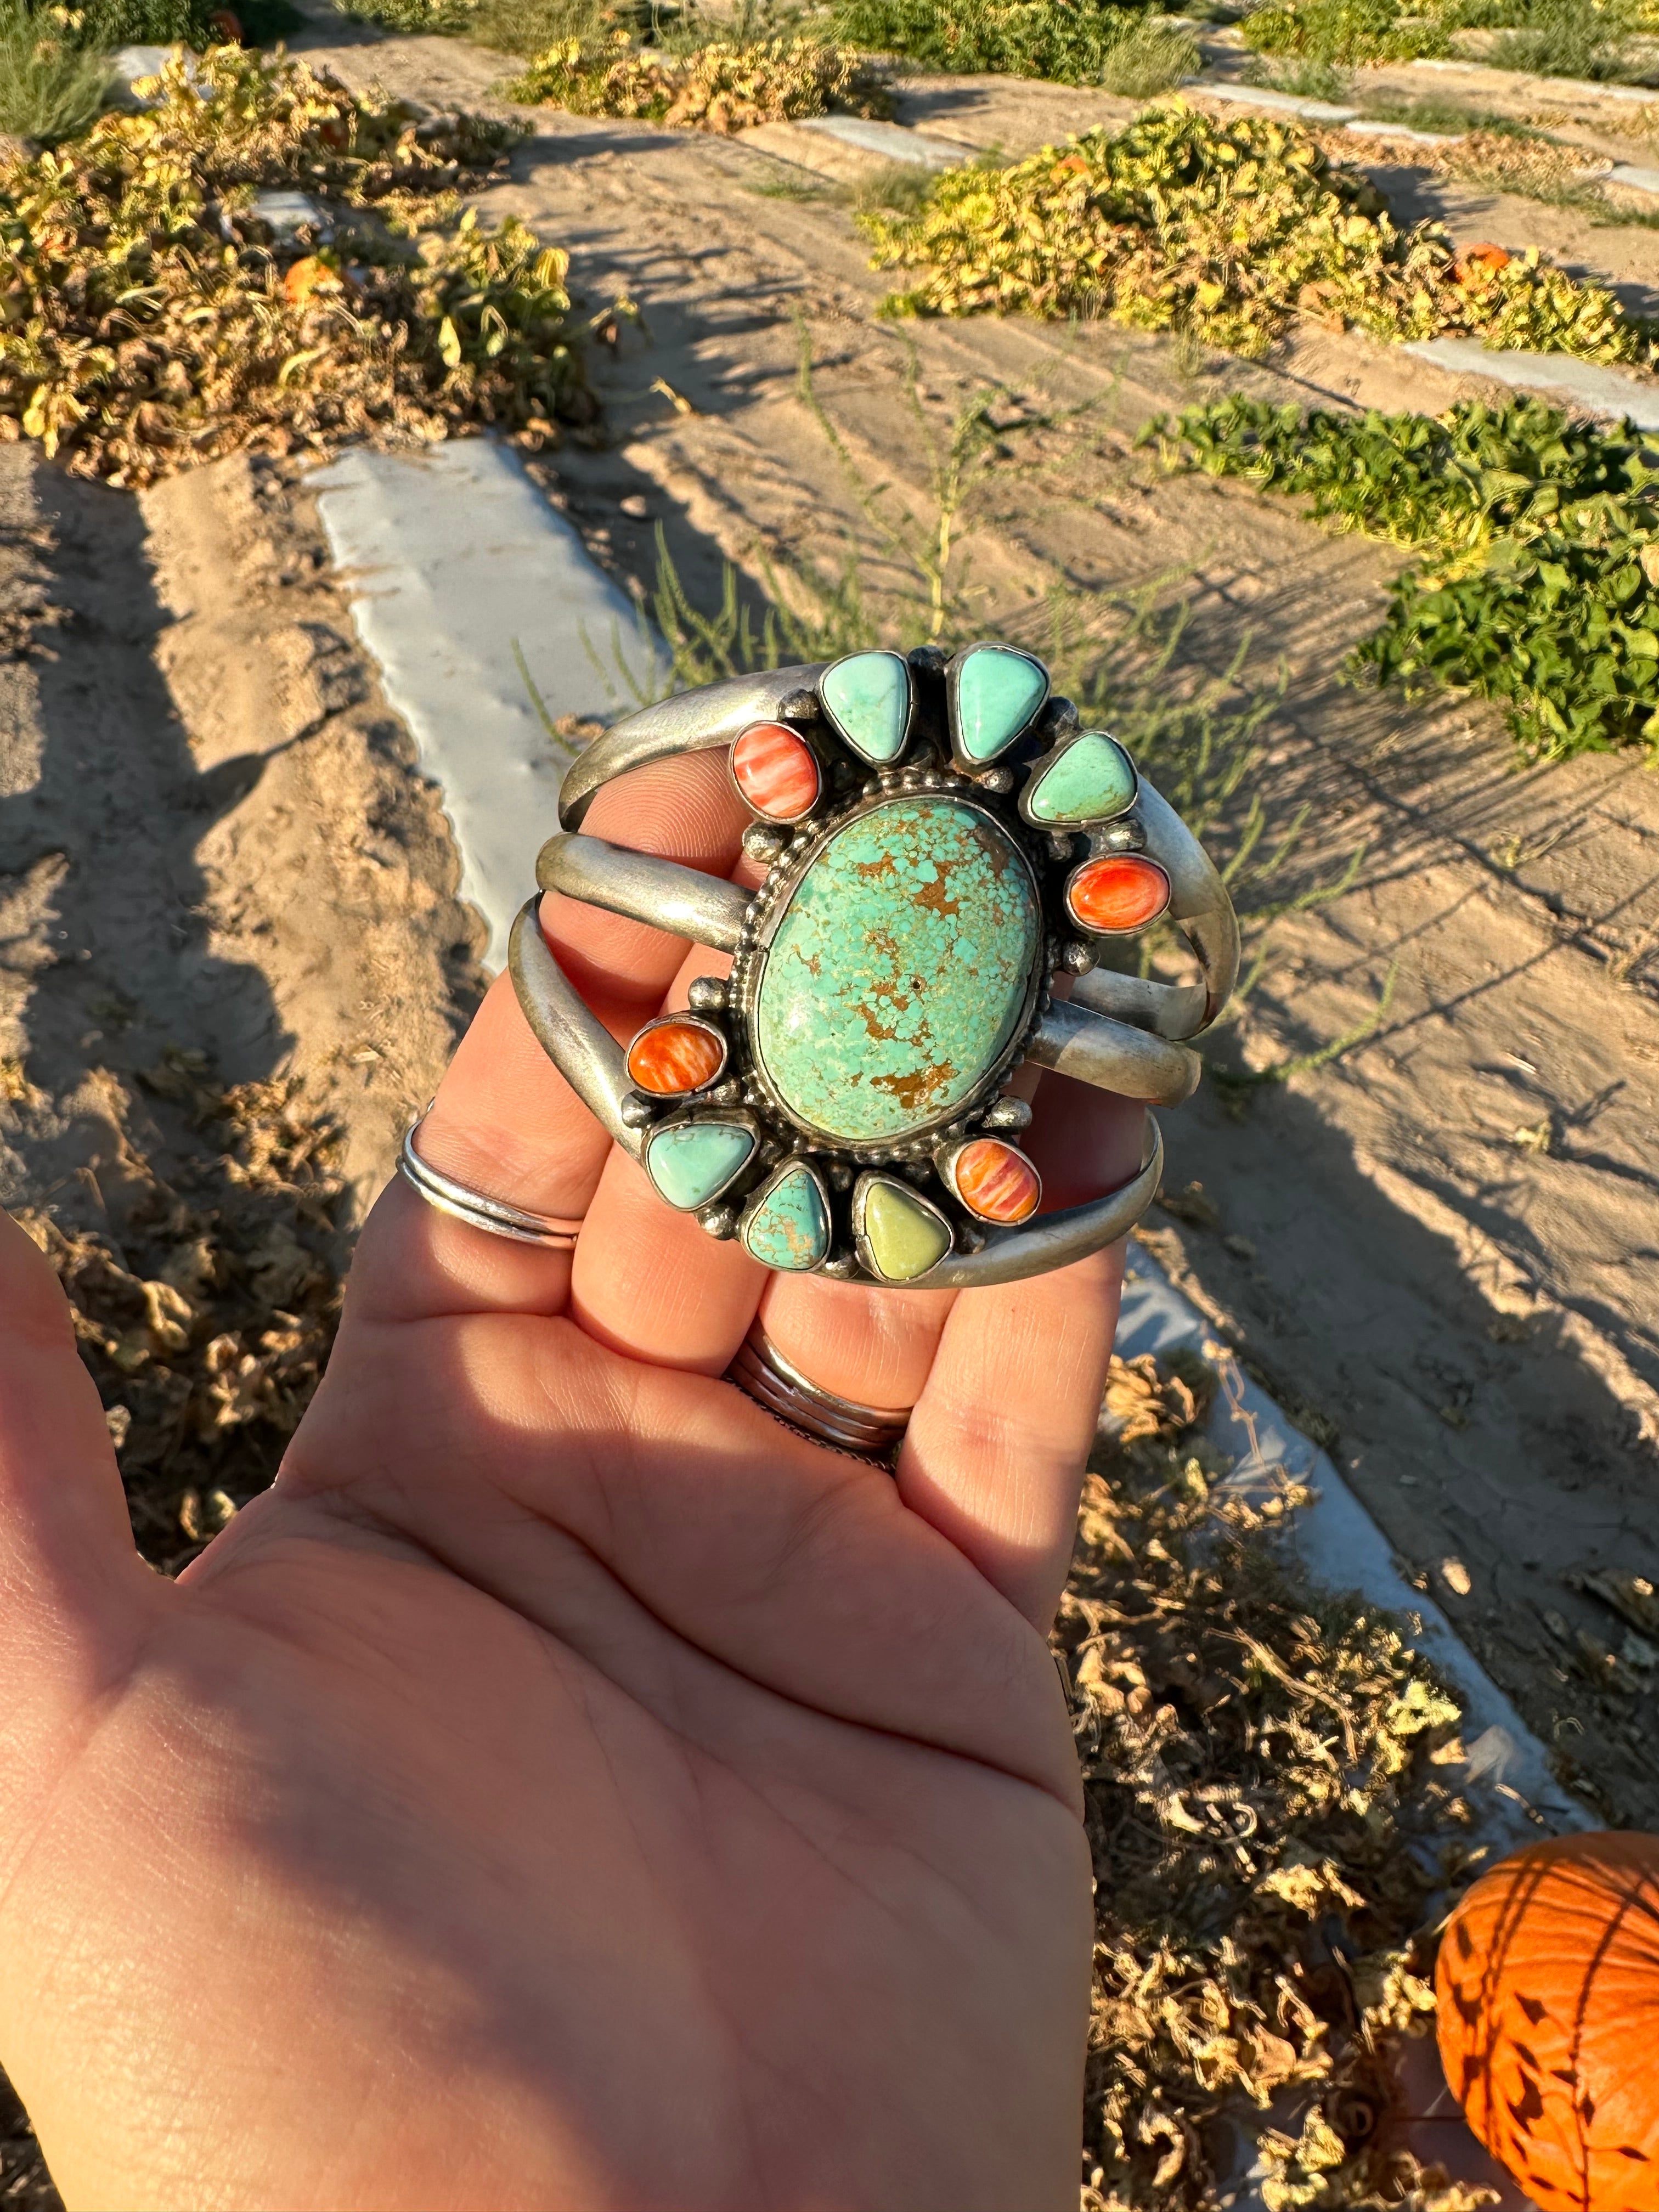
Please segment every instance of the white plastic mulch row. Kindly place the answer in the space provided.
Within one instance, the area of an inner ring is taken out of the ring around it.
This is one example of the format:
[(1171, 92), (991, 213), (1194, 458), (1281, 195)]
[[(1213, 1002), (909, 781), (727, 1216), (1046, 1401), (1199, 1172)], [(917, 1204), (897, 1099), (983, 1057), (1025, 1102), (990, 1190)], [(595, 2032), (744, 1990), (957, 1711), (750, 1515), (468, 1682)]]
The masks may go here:
[(486, 964), (503, 969), (512, 919), (534, 887), (535, 851), (556, 819), (557, 789), (573, 753), (547, 729), (530, 685), (550, 722), (568, 715), (608, 720), (663, 686), (636, 605), (587, 557), (576, 531), (552, 508), (505, 447), (481, 437), (447, 442), (416, 459), (356, 448), (311, 478), (339, 579), (349, 594), (359, 635), (379, 665), (386, 696), (413, 736), (422, 769), (441, 789), (462, 862), (461, 894), (482, 913), (489, 933)]

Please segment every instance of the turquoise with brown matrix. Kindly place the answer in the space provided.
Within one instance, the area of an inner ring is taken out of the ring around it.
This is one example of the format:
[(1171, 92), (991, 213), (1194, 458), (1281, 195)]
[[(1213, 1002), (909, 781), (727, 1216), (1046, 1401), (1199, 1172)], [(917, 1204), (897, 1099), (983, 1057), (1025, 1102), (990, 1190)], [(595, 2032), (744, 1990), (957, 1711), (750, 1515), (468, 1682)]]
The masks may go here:
[(1016, 1037), (1042, 946), (1042, 921), (1031, 870), (1006, 830), (977, 806), (949, 796), (918, 795), (883, 801), (837, 830), (795, 887), (769, 947), (758, 994), (755, 1034), (758, 1059), (779, 1098), (804, 1127), (846, 1142), (896, 1141), (948, 1118), (973, 1096)]

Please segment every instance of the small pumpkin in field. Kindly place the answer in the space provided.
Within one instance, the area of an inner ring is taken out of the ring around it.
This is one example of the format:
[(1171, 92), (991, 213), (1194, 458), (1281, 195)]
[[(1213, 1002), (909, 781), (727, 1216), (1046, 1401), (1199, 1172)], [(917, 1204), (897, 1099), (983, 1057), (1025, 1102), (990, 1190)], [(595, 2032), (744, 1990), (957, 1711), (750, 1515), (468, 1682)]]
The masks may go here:
[(1462, 1899), (1445, 1931), (1437, 1967), (1438, 2041), (1447, 2081), (1462, 2101), (1471, 2129), (1544, 2212), (1659, 2212), (1659, 1836), (1607, 1832), (1558, 1838), (1529, 1847), (1491, 1869)]

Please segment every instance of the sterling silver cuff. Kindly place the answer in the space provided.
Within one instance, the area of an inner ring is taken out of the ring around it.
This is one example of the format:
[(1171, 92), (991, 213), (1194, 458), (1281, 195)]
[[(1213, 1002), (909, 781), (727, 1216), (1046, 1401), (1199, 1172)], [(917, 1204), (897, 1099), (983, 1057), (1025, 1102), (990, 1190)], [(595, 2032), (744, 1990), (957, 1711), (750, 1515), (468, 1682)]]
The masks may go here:
[[(1218, 1016), (1237, 980), (1239, 934), (1224, 884), (1193, 835), (1106, 731), (1085, 729), (1039, 661), (1014, 647), (984, 642), (959, 653), (869, 652), (713, 685), (631, 714), (587, 747), (564, 779), (558, 830), (538, 855), (538, 884), (731, 955), (730, 977), (694, 983), (688, 1011), (649, 1022), (623, 1051), (562, 975), (529, 902), (514, 929), (510, 963), (521, 1005), (538, 1040), (605, 1127), (641, 1164), (664, 1200), (768, 1266), (894, 1287), (968, 1288), (1018, 1279), (1080, 1259), (1126, 1233), (1157, 1192), (1163, 1146), (1149, 1115), (1145, 1165), (1125, 1187), (1087, 1205), (1043, 1213), (1038, 1170), (1015, 1142), (1031, 1115), (1008, 1083), (1025, 1060), (1152, 1105), (1178, 1106), (1195, 1087), (1201, 1065), (1188, 1042)], [(580, 822), (605, 783), (651, 763), (724, 750), (733, 788), (752, 816), (744, 848), (768, 872), (757, 891), (581, 833)], [(1165, 920), (1187, 939), (1200, 980), (1182, 986), (1102, 967), (1101, 954)]]

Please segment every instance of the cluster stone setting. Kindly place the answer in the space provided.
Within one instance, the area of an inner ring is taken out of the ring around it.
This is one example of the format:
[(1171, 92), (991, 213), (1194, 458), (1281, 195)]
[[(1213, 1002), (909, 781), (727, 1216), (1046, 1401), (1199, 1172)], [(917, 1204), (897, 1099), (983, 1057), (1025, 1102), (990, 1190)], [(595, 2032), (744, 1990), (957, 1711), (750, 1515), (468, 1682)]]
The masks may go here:
[(1127, 752), (1108, 732), (1082, 730), (1072, 703), (1052, 696), (1042, 664), (1015, 648), (985, 642), (947, 661), (936, 649), (849, 654), (731, 745), (732, 784), (756, 818), (744, 846), (768, 870), (750, 903), (728, 978), (694, 983), (688, 1012), (647, 1024), (629, 1055), (636, 1085), (624, 1111), (644, 1132), (643, 1164), (663, 1199), (769, 1267), (898, 1285), (923, 1282), (952, 1251), (972, 1251), (1036, 1213), (1042, 1191), (1037, 1170), (1013, 1142), (1030, 1114), (1009, 1086), (1061, 975), (1087, 972), (1105, 940), (1150, 925), (1165, 910), (1150, 862), (1122, 867), (1146, 842), (1133, 811), (1139, 781)]

